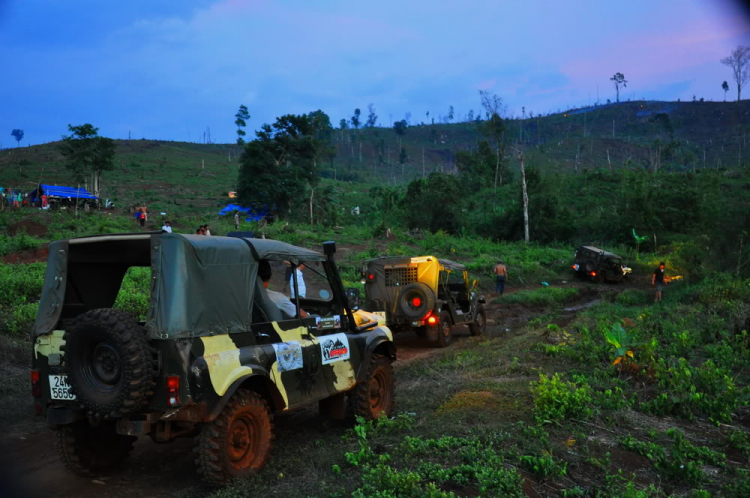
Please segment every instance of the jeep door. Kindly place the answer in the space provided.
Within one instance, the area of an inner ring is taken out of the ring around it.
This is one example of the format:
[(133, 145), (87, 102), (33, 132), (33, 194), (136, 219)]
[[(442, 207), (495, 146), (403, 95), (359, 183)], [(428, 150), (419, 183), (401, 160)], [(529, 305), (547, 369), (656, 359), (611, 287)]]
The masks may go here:
[[(275, 361), (269, 366), (269, 374), (279, 387), (279, 381), (283, 386), (288, 407), (311, 402), (328, 396), (328, 388), (323, 370), (321, 345), (315, 334), (318, 322), (314, 316), (303, 318), (291, 317), (282, 311), (280, 320), (254, 325), (257, 339), (269, 345), (264, 348), (271, 357), (275, 357)], [(288, 300), (295, 289), (289, 285), (290, 272), (292, 265), (288, 262), (271, 261), (273, 273), (266, 293), (281, 292)], [(290, 299), (295, 305), (297, 299)]]

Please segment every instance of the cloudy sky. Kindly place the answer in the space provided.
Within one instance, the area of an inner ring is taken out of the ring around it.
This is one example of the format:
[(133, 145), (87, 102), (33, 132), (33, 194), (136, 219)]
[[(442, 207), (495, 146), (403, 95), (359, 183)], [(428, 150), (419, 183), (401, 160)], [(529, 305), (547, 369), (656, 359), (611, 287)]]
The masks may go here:
[(0, 0), (0, 142), (4, 148), (15, 144), (9, 132), (16, 127), (25, 130), (23, 145), (54, 141), (67, 132), (67, 124), (93, 123), (105, 137), (197, 141), (208, 126), (214, 142), (235, 141), (234, 115), (240, 103), (249, 106), (252, 130), (282, 114), (324, 110), (336, 124), (359, 106), (363, 112), (373, 103), (384, 127), (410, 112), (412, 122), (428, 121), (426, 113), (439, 118), (453, 104), (458, 118), (479, 107), (478, 89), (490, 90), (505, 99), (510, 114), (549, 112), (615, 98), (610, 76), (622, 71), (629, 82), (621, 97), (668, 100), (700, 98), (723, 100), (722, 81), (732, 83), (730, 71), (718, 62), (739, 43), (750, 44), (750, 16), (730, 0), (465, 0), (461, 1), (433, 0), (180, 0)]

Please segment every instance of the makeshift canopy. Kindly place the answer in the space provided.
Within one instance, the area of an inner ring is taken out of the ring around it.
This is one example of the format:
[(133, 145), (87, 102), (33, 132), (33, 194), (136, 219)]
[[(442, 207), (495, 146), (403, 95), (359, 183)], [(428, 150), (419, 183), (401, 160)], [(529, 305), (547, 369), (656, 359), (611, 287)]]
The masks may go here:
[(237, 211), (241, 213), (245, 213), (246, 217), (245, 221), (259, 221), (271, 213), (270, 212), (266, 205), (262, 208), (254, 207), (246, 207), (235, 204), (229, 204), (218, 212), (220, 216), (230, 215)]
[(38, 198), (46, 194), (48, 198), (69, 199), (83, 199), (96, 200), (98, 198), (83, 188), (78, 188), (40, 184), (39, 187), (29, 192), (29, 198), (32, 203)]

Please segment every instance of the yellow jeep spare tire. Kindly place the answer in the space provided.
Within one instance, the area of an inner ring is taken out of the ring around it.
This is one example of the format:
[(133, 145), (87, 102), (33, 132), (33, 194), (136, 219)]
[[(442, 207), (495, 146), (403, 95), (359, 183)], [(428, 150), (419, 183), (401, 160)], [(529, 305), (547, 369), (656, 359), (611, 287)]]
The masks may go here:
[(399, 293), (398, 304), (399, 308), (404, 315), (411, 319), (420, 319), (424, 317), (428, 311), (433, 310), (435, 306), (436, 300), (435, 294), (431, 288), (425, 284), (420, 282), (415, 282), (405, 286)]

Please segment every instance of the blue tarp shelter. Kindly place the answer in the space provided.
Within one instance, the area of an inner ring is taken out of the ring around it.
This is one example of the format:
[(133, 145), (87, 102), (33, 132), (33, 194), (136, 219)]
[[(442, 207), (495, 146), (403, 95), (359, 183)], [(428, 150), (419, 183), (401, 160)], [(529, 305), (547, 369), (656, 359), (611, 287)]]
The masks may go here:
[(40, 196), (46, 194), (49, 198), (56, 199), (77, 199), (96, 200), (98, 198), (83, 188), (78, 188), (40, 184), (38, 188), (33, 190), (29, 194), (29, 198), (32, 203)]
[(235, 204), (229, 204), (218, 212), (220, 216), (231, 215), (236, 211), (240, 213), (244, 213), (246, 217), (245, 221), (259, 221), (270, 214), (270, 212), (267, 207), (260, 209), (256, 207), (246, 207)]

